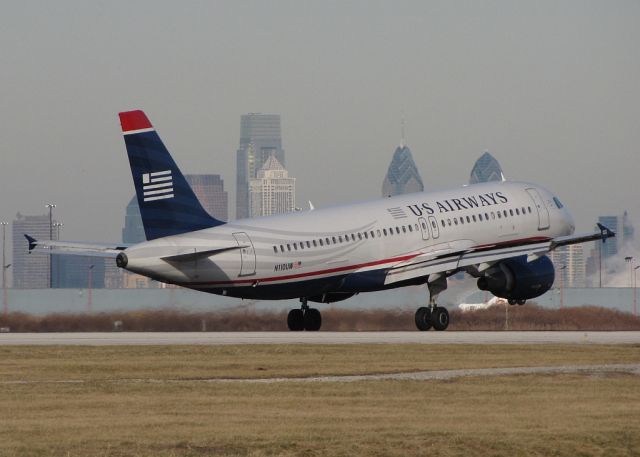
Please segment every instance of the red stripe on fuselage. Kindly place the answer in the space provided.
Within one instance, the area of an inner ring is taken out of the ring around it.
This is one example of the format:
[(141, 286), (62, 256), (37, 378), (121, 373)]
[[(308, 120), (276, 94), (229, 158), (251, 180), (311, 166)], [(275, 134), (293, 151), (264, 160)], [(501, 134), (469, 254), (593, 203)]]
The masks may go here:
[(371, 262), (348, 266), (328, 269), (304, 273), (281, 276), (276, 277), (262, 278), (247, 279), (232, 281), (222, 281), (190, 283), (184, 283), (190, 286), (199, 285), (213, 285), (236, 284), (248, 284), (277, 281), (302, 278), (307, 277), (334, 273), (368, 267), (403, 261), (411, 259), (420, 254), (413, 254), (411, 255), (403, 256), (394, 258)]
[[(352, 270), (367, 267), (399, 262), (412, 259), (421, 254), (412, 254), (409, 255), (371, 262), (348, 266), (303, 273), (275, 277), (247, 279), (231, 281), (221, 281), (188, 283), (181, 283), (186, 286), (221, 285), (251, 284), (267, 282), (282, 281), (292, 279), (297, 279)], [(495, 248), (502, 248), (517, 245), (525, 245), (544, 241), (548, 241), (552, 238), (544, 237), (531, 237), (521, 239), (491, 244), (480, 245), (471, 249), (477, 251), (489, 250)]]

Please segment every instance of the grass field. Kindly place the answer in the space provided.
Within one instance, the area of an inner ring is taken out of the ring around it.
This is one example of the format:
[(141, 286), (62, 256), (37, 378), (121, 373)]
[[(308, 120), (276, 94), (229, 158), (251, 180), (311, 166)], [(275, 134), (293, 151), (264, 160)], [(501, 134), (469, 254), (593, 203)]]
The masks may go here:
[[(640, 377), (621, 374), (512, 376), (466, 378), (444, 381), (373, 381), (349, 383), (303, 383), (253, 384), (202, 382), (214, 378), (243, 378), (374, 373), (460, 368), (640, 362), (640, 346), (446, 346), (400, 345), (298, 346), (272, 346), (114, 347), (0, 347), (0, 456), (268, 456), (272, 455), (305, 456), (389, 455), (394, 456), (520, 456), (629, 456), (640, 455)], [(56, 381), (83, 380), (79, 383), (56, 383)]]

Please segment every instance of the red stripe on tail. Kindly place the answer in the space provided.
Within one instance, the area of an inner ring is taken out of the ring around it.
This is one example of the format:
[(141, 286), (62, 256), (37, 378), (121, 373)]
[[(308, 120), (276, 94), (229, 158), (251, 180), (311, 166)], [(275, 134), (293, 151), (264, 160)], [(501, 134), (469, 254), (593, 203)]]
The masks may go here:
[(152, 128), (152, 125), (143, 111), (139, 110), (132, 111), (124, 112), (119, 113), (119, 116), (122, 129), (123, 132), (127, 132), (137, 130)]

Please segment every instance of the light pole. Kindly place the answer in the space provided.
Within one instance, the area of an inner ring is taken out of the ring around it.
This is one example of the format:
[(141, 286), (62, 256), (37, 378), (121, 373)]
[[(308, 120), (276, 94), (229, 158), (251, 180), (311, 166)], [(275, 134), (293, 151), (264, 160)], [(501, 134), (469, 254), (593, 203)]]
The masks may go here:
[[(56, 205), (57, 204), (50, 203), (45, 205), (46, 209), (47, 207), (49, 211), (49, 240), (53, 240), (53, 223), (52, 212), (54, 207), (55, 209)], [(49, 288), (52, 288), (53, 279), (52, 276), (52, 267), (51, 258), (49, 258)]]
[(93, 273), (94, 264), (91, 264), (88, 268), (88, 285), (87, 306), (87, 312), (90, 313), (92, 312), (92, 280), (93, 276), (92, 271)]
[(632, 290), (633, 295), (633, 299), (632, 301), (634, 302), (633, 307), (635, 311), (635, 288), (633, 288), (633, 284), (634, 264), (634, 258), (631, 256), (626, 256), (625, 258), (625, 262), (629, 263), (630, 269), (630, 275), (629, 279), (630, 281), (629, 285)]
[(633, 271), (634, 273), (634, 283), (633, 281), (634, 287), (634, 295), (633, 308), (634, 316), (638, 317), (637, 316), (637, 272), (640, 267), (640, 265), (636, 266), (635, 266)]
[[(60, 258), (58, 254), (55, 256), (56, 264), (56, 285), (58, 288), (62, 287), (60, 281)], [(61, 228), (62, 228), (64, 224), (59, 222), (57, 222), (52, 225), (56, 228), (56, 240), (58, 241), (60, 240), (60, 236)]]
[(9, 223), (2, 221), (0, 224), (2, 227), (2, 278), (3, 300), (3, 312), (5, 316), (8, 314), (8, 301), (6, 285), (6, 271), (8, 267), (6, 263), (5, 247), (6, 247), (5, 241), (6, 239), (6, 228)]

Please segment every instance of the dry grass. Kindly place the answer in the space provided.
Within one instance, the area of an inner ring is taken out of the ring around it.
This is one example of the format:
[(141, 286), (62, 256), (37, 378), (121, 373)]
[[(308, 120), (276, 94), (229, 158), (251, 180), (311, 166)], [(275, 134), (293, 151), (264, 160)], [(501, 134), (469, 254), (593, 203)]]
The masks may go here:
[(640, 348), (632, 345), (444, 345), (430, 346), (422, 344), (386, 344), (382, 345), (254, 345), (220, 346), (109, 346), (102, 347), (83, 346), (0, 346), (0, 381), (66, 380), (71, 379), (98, 381), (118, 379), (181, 379), (294, 377), (317, 375), (367, 374), (446, 369), (530, 366), (553, 366), (569, 364), (607, 364), (640, 362)]
[(626, 375), (575, 376), (563, 375), (462, 379), (444, 382), (387, 381), (340, 384), (298, 384), (266, 385), (187, 383), (180, 384), (164, 383), (118, 384), (97, 382), (84, 385), (59, 385), (51, 384), (3, 386), (0, 397), (4, 415), (0, 429), (0, 455), (28, 457), (35, 456), (237, 456), (475, 456), (632, 456), (640, 454), (640, 384), (638, 377)]
[[(0, 317), (0, 327), (9, 327), (14, 332), (64, 332), (87, 331), (113, 331), (115, 321), (122, 321), (124, 331), (201, 331), (204, 324), (207, 331), (286, 331), (286, 312), (233, 311), (229, 312), (189, 312), (177, 310), (144, 310), (136, 311), (86, 314), (60, 313), (45, 315), (33, 315), (16, 312)], [(525, 306), (513, 306), (508, 308), (510, 330), (640, 330), (640, 318), (615, 310), (590, 306), (560, 309), (542, 308), (532, 303)], [(323, 330), (340, 331), (364, 331), (415, 330), (413, 310), (352, 310), (323, 309)], [(497, 306), (485, 310), (465, 312), (451, 309), (451, 324), (448, 330), (505, 330), (505, 307)]]

